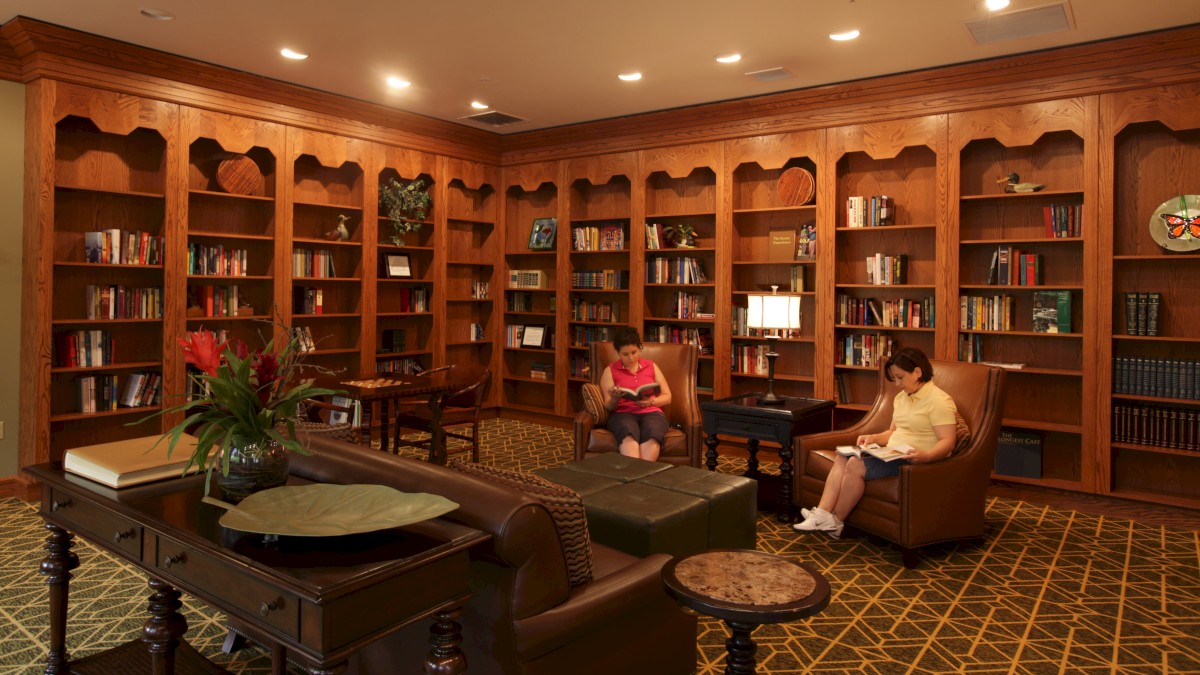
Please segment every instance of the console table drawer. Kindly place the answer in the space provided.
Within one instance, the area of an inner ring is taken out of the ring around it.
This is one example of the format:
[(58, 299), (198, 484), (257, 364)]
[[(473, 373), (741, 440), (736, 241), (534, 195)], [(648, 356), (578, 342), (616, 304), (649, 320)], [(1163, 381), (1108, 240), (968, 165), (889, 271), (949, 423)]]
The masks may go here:
[(85, 532), (93, 538), (103, 541), (140, 561), (142, 554), (143, 529), (132, 521), (115, 513), (99, 507), (90, 502), (82, 502), (50, 487), (51, 493), (49, 501), (51, 513), (64, 521), (68, 529), (78, 533)]
[(228, 605), (241, 611), (274, 628), (290, 638), (297, 638), (299, 631), (299, 603), (296, 596), (228, 568), (220, 561), (163, 535), (157, 535), (154, 567), (219, 599)]
[(778, 436), (779, 425), (772, 422), (762, 422), (721, 416), (716, 419), (716, 433), (751, 438), (773, 440)]

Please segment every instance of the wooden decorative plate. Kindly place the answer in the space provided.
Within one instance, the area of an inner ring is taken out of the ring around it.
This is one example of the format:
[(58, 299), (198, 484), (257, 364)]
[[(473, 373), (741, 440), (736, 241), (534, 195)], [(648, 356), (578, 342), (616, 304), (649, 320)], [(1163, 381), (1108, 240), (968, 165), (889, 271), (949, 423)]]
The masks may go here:
[(238, 154), (223, 160), (219, 163), (217, 170), (217, 184), (228, 193), (247, 195), (263, 195), (264, 178), (257, 164), (248, 156)]
[(804, 168), (792, 167), (782, 173), (777, 182), (777, 192), (782, 203), (787, 206), (799, 206), (807, 204), (814, 197), (815, 182), (811, 173)]

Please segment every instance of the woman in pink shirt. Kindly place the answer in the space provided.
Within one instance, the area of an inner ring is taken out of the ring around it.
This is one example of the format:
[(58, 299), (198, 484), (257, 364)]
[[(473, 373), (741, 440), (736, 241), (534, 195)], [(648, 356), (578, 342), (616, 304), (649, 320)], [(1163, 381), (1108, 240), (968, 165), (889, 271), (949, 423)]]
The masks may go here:
[[(660, 370), (650, 360), (641, 358), (642, 344), (638, 332), (630, 326), (616, 330), (613, 342), (620, 358), (605, 368), (601, 376), (599, 387), (602, 392), (608, 392), (605, 406), (610, 412), (607, 427), (615, 436), (621, 454), (656, 462), (660, 452), (662, 441), (669, 427), (662, 407), (671, 403), (672, 396), (668, 385)], [(637, 398), (627, 393), (653, 383), (659, 385)]]

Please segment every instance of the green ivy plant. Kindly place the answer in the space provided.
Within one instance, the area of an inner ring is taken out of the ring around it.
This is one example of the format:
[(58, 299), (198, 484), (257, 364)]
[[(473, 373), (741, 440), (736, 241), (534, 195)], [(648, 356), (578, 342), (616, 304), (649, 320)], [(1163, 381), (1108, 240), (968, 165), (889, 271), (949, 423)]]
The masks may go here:
[(427, 215), (428, 209), (432, 203), (432, 198), (426, 188), (424, 180), (419, 179), (404, 183), (393, 178), (380, 187), (380, 198), (381, 204), (394, 229), (391, 239), (392, 243), (398, 246), (405, 246), (405, 235), (420, 230)]

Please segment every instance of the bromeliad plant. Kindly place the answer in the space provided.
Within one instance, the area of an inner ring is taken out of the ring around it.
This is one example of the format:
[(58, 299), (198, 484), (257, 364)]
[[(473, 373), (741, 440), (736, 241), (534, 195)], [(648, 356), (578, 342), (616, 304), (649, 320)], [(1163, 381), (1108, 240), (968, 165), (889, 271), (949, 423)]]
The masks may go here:
[(317, 387), (296, 377), (302, 366), (303, 353), (299, 338), (289, 329), (289, 339), (281, 351), (274, 351), (274, 339), (252, 353), (241, 340), (219, 342), (212, 331), (200, 329), (178, 340), (185, 361), (200, 371), (189, 375), (192, 398), (186, 402), (159, 412), (145, 419), (180, 412), (186, 417), (167, 432), (169, 455), (183, 433), (190, 432), (199, 439), (185, 472), (194, 466), (206, 471), (206, 494), (214, 471), (219, 462), (223, 474), (228, 477), (230, 448), (264, 447), (272, 441), (293, 452), (309, 454), (296, 438), (294, 419), (299, 403), (310, 397), (344, 393)]

